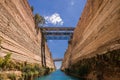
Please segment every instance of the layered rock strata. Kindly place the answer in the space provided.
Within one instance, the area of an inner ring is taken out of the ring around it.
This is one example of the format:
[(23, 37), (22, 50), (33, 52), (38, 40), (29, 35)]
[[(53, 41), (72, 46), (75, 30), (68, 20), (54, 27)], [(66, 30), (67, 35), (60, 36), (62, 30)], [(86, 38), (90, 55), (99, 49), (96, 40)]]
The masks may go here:
[[(85, 7), (81, 17), (74, 32), (74, 34), (70, 44), (64, 58), (63, 63), (61, 68), (62, 70), (69, 69), (68, 71), (72, 69), (75, 70), (73, 67), (74, 66), (75, 68), (75, 65), (83, 63), (85, 59), (96, 57), (97, 55), (101, 55), (106, 54), (115, 50), (119, 51), (116, 53), (120, 54), (119, 52), (120, 46), (120, 0), (88, 0)], [(113, 67), (114, 70), (117, 67)], [(111, 63), (107, 62), (109, 66), (109, 64)], [(120, 58), (120, 55), (118, 55), (119, 56)], [(117, 68), (119, 65), (118, 63), (118, 65)], [(80, 67), (76, 68), (77, 69)], [(120, 71), (120, 68), (118, 68), (119, 69)], [(81, 62), (82, 60), (83, 62)], [(95, 67), (97, 67), (96, 65)], [(107, 80), (109, 80), (108, 78)], [(119, 62), (119, 59), (118, 60)]]
[[(31, 9), (27, 1), (28, 0), (0, 0), (0, 56), (4, 56), (8, 53), (12, 53), (12, 59), (19, 61), (26, 61), (32, 63), (37, 63), (41, 64), (41, 43), (42, 39), (41, 36), (41, 32), (37, 33), (36, 32), (35, 26)], [(48, 50), (47, 55), (46, 55), (48, 59), (51, 59), (51, 60), (47, 60), (48, 63), (52, 63), (50, 64), (54, 69), (53, 61), (52, 61), (52, 57), (50, 55), (49, 57), (50, 53)], [(47, 52), (48, 49), (46, 49)]]
[(47, 42), (45, 45), (45, 56), (46, 54), (45, 58), (46, 62), (46, 66), (51, 68), (55, 68), (55, 65), (53, 60), (52, 57), (51, 53), (47, 45)]

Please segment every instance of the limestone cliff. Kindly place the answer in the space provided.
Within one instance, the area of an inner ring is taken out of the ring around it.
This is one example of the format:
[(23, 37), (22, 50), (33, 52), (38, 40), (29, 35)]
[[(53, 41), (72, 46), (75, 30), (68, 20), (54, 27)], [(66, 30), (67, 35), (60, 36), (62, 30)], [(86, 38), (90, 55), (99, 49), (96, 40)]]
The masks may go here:
[(45, 52), (46, 58), (45, 56), (46, 62), (46, 66), (50, 67), (51, 68), (55, 68), (54, 61), (53, 61), (51, 53), (47, 45), (47, 42), (45, 45)]
[[(110, 51), (118, 50), (119, 51), (120, 47), (120, 0), (88, 0), (85, 7), (81, 17), (74, 32), (74, 34), (70, 44), (69, 45), (68, 49), (65, 55), (62, 66), (62, 70), (69, 69), (67, 68), (71, 69), (71, 67), (76, 65), (77, 63), (79, 64), (83, 62), (79, 62), (86, 59), (95, 57), (97, 55), (101, 55), (106, 53)], [(120, 55), (117, 56), (120, 57)], [(119, 52), (117, 53), (120, 54)], [(107, 80), (109, 80), (108, 78)]]
[[(37, 35), (35, 28), (34, 20), (33, 19), (33, 15), (30, 7), (27, 1), (28, 0), (0, 0), (0, 43), (0, 56), (3, 56), (7, 54), (5, 53), (11, 52), (12, 54), (12, 59), (14, 59), (20, 61), (26, 61), (32, 63), (37, 63), (41, 64), (41, 34), (40, 30), (38, 34)], [(49, 67), (53, 66), (54, 67), (52, 59), (50, 55), (50, 53), (47, 48), (46, 51), (48, 51), (47, 55), (46, 55), (48, 59), (51, 59), (51, 66)], [(46, 60), (49, 62), (50, 64), (50, 61)]]

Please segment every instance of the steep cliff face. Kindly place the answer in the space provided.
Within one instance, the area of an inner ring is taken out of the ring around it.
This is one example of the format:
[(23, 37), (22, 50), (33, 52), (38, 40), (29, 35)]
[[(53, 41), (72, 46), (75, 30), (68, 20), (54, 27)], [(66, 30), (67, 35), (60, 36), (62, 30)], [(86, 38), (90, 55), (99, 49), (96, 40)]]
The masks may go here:
[(70, 60), (72, 56), (71, 56), (70, 52), (71, 53), (72, 48), (71, 45), (72, 47), (71, 42), (70, 40), (68, 47), (68, 48), (65, 53), (64, 58), (63, 60), (61, 69), (64, 70), (65, 68), (69, 68), (71, 61), (72, 60)]
[[(29, 5), (27, 1), (28, 0), (0, 0), (0, 43), (0, 56), (3, 56), (7, 54), (5, 53), (12, 53), (12, 58), (19, 61), (26, 61), (32, 63), (40, 63), (41, 65), (41, 35), (40, 30), (38, 34), (36, 33), (35, 26), (32, 13)], [(52, 59), (49, 55), (51, 54), (47, 52), (48, 58)], [(53, 62), (51, 62), (51, 65), (53, 65)], [(47, 48), (46, 51), (48, 50)]]
[(53, 61), (51, 53), (47, 45), (47, 42), (45, 45), (45, 52), (46, 58), (45, 56), (46, 62), (46, 66), (51, 68), (55, 68), (54, 61)]
[[(76, 65), (78, 63), (78, 64), (83, 63), (79, 61), (81, 61), (84, 59), (91, 58), (95, 57), (97, 55), (101, 55), (107, 53), (107, 52), (120, 49), (120, 0), (88, 0), (81, 17), (76, 28), (74, 32), (73, 38), (70, 45), (72, 46), (70, 47), (68, 47), (68, 49), (65, 55), (65, 57), (63, 61), (63, 64), (62, 69), (64, 70), (71, 67), (72, 66)], [(66, 60), (66, 58), (70, 58), (69, 60)], [(66, 67), (66, 63), (70, 63), (67, 65)], [(118, 53), (120, 54), (119, 51)], [(70, 54), (70, 57), (69, 56)]]

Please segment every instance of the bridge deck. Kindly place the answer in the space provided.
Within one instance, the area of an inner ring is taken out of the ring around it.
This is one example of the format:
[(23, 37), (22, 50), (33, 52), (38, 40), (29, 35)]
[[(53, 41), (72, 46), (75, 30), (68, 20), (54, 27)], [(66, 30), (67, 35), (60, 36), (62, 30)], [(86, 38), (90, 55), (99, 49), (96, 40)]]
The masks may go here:
[(62, 61), (64, 59), (62, 58), (57, 58), (52, 60), (55, 62), (58, 61)]
[(73, 27), (40, 27), (43, 33), (43, 34), (47, 40), (67, 40), (71, 39), (71, 38), (73, 34), (73, 32), (75, 28)]
[(73, 34), (73, 32), (43, 32), (46, 37), (46, 35), (59, 36), (69, 36)]
[(44, 31), (74, 31), (75, 28), (73, 27), (39, 27)]

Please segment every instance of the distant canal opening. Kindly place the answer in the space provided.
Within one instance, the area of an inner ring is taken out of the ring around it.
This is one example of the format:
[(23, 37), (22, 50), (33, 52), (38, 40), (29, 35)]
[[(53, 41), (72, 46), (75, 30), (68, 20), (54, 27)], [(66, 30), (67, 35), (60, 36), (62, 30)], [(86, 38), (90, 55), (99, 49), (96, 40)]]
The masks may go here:
[(45, 76), (41, 76), (41, 77), (34, 79), (37, 80), (82, 80), (84, 79), (80, 79), (72, 76), (67, 75), (63, 72), (60, 70), (56, 70), (56, 71), (49, 74)]

